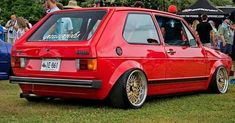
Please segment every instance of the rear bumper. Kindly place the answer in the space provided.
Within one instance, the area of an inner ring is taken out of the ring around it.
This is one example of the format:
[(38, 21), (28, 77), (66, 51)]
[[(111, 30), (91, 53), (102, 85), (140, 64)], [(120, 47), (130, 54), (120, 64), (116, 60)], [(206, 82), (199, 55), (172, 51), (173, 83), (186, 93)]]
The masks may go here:
[(10, 76), (10, 83), (15, 84), (24, 84), (39, 85), (43, 85), (56, 86), (69, 87), (73, 87), (90, 88), (97, 89), (101, 88), (102, 84), (102, 81), (100, 80), (82, 80), (70, 79), (66, 79), (50, 78), (42, 78), (26, 77)]

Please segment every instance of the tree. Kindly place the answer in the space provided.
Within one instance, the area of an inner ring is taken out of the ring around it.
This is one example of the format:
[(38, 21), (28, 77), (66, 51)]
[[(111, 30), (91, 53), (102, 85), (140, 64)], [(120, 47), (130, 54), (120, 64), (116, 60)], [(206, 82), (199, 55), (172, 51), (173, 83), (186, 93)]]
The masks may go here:
[[(0, 13), (0, 22), (1, 24), (5, 24), (8, 19), (9, 19), (11, 14), (15, 13), (17, 16), (21, 16), (29, 20), (30, 22), (35, 23), (41, 19), (45, 14), (45, 11), (42, 6), (44, 0), (0, 0), (0, 6), (1, 4)], [(177, 6), (179, 11), (192, 5), (197, 0), (140, 0), (144, 2), (146, 8), (156, 9), (160, 10), (164, 10), (166, 11), (169, 5), (173, 4)], [(226, 5), (234, 5), (233, 0), (210, 0), (213, 5), (221, 6)], [(119, 5), (127, 5), (129, 6), (133, 5), (136, 0), (115, 0), (118, 6)], [(78, 4), (82, 6), (82, 7), (86, 7), (87, 5), (92, 4), (96, 1), (94, 0), (78, 0)], [(69, 0), (57, 0), (64, 5), (68, 5)], [(105, 0), (108, 1), (110, 0)]]
[(6, 23), (7, 20), (10, 19), (10, 15), (12, 14), (16, 14), (17, 16), (21, 16), (27, 19), (31, 22), (35, 23), (36, 22), (42, 18), (44, 14), (44, 9), (43, 11), (42, 2), (41, 4), (40, 0), (1, 0), (0, 3), (1, 6), (0, 21), (1, 19), (2, 23)]

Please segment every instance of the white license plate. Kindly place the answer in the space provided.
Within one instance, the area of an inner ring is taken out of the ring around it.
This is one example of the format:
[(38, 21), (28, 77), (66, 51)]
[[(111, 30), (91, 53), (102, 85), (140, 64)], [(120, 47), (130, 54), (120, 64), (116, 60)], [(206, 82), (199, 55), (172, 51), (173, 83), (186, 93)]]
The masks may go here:
[(41, 71), (59, 71), (60, 67), (61, 60), (59, 59), (42, 59), (41, 66)]

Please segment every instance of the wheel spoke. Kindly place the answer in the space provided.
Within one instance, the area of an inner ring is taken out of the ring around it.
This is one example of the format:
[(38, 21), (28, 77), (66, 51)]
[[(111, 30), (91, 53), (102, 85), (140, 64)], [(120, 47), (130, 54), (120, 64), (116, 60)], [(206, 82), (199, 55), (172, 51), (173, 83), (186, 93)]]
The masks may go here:
[(132, 105), (139, 105), (143, 104), (144, 101), (147, 95), (147, 85), (146, 80), (144, 76), (141, 72), (137, 70), (137, 71), (132, 73), (131, 75), (130, 73), (129, 79), (127, 81), (126, 90), (128, 99)]
[(227, 89), (228, 83), (228, 76), (227, 72), (225, 68), (221, 67), (222, 68), (219, 68), (217, 75), (217, 80), (216, 78), (218, 90), (222, 93), (225, 93)]

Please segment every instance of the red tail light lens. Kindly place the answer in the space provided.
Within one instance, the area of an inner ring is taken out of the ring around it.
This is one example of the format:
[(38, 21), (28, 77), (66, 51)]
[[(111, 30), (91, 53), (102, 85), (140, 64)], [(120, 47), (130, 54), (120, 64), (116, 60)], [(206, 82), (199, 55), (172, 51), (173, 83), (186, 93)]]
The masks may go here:
[(77, 69), (80, 70), (91, 70), (95, 71), (97, 68), (97, 60), (95, 59), (78, 59), (76, 60), (77, 64)]
[(13, 68), (17, 68), (20, 67), (20, 58), (18, 57), (11, 57), (11, 65)]
[(27, 65), (26, 64), (27, 59), (25, 58), (15, 57), (11, 57), (11, 66), (14, 68), (23, 68)]

